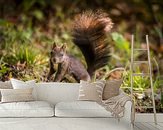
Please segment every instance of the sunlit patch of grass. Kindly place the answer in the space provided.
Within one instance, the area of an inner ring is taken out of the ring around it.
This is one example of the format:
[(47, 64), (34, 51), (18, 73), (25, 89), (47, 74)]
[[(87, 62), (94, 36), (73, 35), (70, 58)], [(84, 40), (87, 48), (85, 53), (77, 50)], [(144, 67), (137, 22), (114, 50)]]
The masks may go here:
[[(150, 86), (149, 77), (146, 77), (136, 76), (134, 77), (133, 78), (133, 89), (136, 91), (142, 91), (142, 92), (146, 89), (150, 88)], [(126, 88), (130, 89), (131, 87), (131, 72), (129, 71), (125, 71), (123, 75), (124, 78), (122, 88), (126, 89), (124, 88)], [(140, 73), (140, 71), (139, 71), (136, 73)]]
[(2, 65), (0, 62), (0, 78), (2, 76), (10, 70), (10, 68), (6, 67), (7, 66), (3, 63)]
[(22, 63), (26, 63), (28, 65), (35, 65), (35, 60), (37, 55), (33, 49), (28, 47), (22, 46), (18, 49), (18, 48), (13, 51), (13, 59), (14, 57), (16, 61)]
[(31, 66), (35, 67), (34, 66), (36, 67), (36, 65), (43, 65), (47, 63), (48, 61), (48, 57), (47, 59), (46, 55), (41, 55), (43, 54), (31, 46), (27, 46), (23, 45), (23, 46), (13, 48), (12, 52), (12, 56), (15, 61), (15, 63), (19, 63), (18, 62), (22, 64), (24, 64), (24, 62), (27, 66)]

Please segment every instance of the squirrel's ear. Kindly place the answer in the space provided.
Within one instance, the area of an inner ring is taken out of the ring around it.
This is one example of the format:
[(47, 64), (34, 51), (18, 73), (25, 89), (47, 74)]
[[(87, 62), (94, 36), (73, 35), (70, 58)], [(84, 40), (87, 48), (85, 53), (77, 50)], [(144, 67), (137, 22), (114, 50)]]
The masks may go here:
[(53, 50), (56, 46), (56, 43), (54, 41), (52, 48)]
[(61, 47), (61, 49), (66, 50), (66, 44), (63, 44)]

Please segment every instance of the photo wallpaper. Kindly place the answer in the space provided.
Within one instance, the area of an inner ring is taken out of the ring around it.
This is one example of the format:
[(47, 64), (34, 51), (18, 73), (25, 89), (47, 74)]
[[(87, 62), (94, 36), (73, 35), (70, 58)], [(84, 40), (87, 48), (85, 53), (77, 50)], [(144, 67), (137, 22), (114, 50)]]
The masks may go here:
[[(162, 26), (163, 20), (163, 2), (160, 0), (120, 0), (95, 0), (91, 1), (85, 0), (28, 0), (1, 0), (0, 3), (0, 81), (8, 81), (11, 77), (25, 81), (34, 79), (38, 82), (62, 82), (75, 83), (81, 80), (91, 81), (103, 79), (107, 80), (112, 79), (119, 79), (123, 78), (123, 83), (120, 87), (130, 94), (130, 73), (131, 45), (131, 35), (135, 35), (135, 48), (146, 48), (145, 34), (149, 36), (150, 47), (155, 97), (158, 112), (163, 112), (163, 24)], [(140, 77), (136, 77), (134, 80), (135, 84), (134, 88), (139, 91), (145, 91), (142, 96), (139, 94), (135, 95), (138, 104), (146, 104), (151, 103), (148, 96), (151, 95), (149, 80), (148, 78)], [(136, 72), (142, 72), (146, 73), (148, 70), (148, 66), (142, 63), (139, 67), (134, 68)], [(137, 52), (135, 59), (140, 60), (146, 60), (147, 56), (145, 52)], [(139, 112), (151, 112), (151, 109), (138, 109)], [(117, 68), (121, 68), (114, 71), (113, 70)]]

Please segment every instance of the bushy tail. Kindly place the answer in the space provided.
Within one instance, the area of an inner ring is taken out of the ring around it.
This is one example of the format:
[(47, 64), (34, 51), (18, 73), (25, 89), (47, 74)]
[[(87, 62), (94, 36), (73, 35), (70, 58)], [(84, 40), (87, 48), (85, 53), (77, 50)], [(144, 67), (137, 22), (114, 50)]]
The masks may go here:
[(76, 15), (73, 25), (73, 42), (79, 47), (83, 54), (85, 58), (87, 65), (88, 69), (87, 67), (88, 72), (90, 75), (91, 76), (94, 74), (95, 70), (100, 68), (104, 66), (108, 63), (109, 59), (109, 45), (106, 41), (106, 32), (109, 32), (112, 27), (112, 23), (113, 24), (111, 20), (108, 16), (109, 15), (101, 11), (94, 11), (96, 12), (91, 11), (87, 11), (80, 14)]

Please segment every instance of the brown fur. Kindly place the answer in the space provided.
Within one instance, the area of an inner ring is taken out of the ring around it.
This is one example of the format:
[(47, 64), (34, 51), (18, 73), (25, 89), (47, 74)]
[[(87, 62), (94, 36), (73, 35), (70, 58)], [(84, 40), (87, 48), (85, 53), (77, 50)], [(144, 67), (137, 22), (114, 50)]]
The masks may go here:
[(59, 47), (54, 44), (51, 52), (50, 63), (50, 70), (48, 75), (48, 79), (50, 79), (51, 76), (55, 73), (54, 68), (54, 64), (58, 63), (58, 68), (56, 73), (54, 81), (58, 82), (62, 81), (63, 77), (64, 79), (65, 74), (67, 74), (71, 75), (79, 82), (81, 80), (90, 80), (90, 77), (88, 73), (83, 65), (79, 60), (72, 56), (67, 54), (65, 50), (65, 46)]
[(109, 58), (109, 45), (106, 41), (106, 33), (109, 32), (112, 27), (112, 23), (111, 20), (105, 12), (99, 11), (91, 12), (93, 11), (87, 11), (77, 15), (76, 16), (74, 22), (72, 31), (73, 41), (75, 45), (77, 45), (82, 52), (85, 58), (87, 65), (87, 70), (84, 66), (78, 59), (66, 53), (65, 48), (65, 46), (59, 47), (54, 44), (51, 52), (50, 61), (50, 69), (49, 73), (48, 78), (49, 79), (55, 71), (54, 72), (54, 67), (53, 65), (57, 63), (58, 64), (58, 68), (54, 81), (60, 82), (63, 78), (64, 78), (65, 74), (71, 74), (78, 82), (81, 80), (87, 80), (87, 81), (91, 79), (95, 71), (96, 70), (108, 64)]

